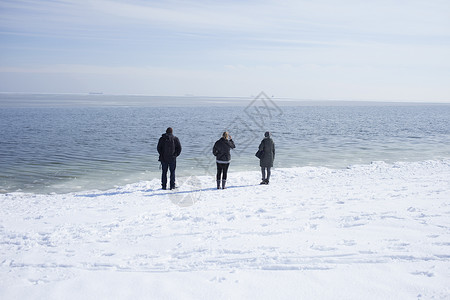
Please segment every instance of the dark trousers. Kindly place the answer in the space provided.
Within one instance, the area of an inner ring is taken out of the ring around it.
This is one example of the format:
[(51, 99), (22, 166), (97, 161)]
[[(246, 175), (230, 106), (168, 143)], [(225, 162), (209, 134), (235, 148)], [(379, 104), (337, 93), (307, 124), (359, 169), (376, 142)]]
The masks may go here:
[[(271, 168), (269, 167), (261, 167), (262, 176), (262, 180), (263, 180), (267, 179), (265, 180), (269, 181), (271, 173)], [(266, 170), (267, 172), (267, 178), (266, 175)]]
[(217, 163), (217, 177), (216, 175), (217, 180), (226, 180), (227, 178), (227, 173), (229, 165), (229, 163), (224, 164), (220, 163)]
[(162, 166), (162, 178), (161, 176), (162, 186), (164, 188), (166, 188), (167, 184), (167, 173), (169, 169), (170, 171), (170, 188), (174, 188), (175, 186), (175, 174), (176, 164), (176, 160), (171, 160), (173, 161), (165, 162), (161, 162)]

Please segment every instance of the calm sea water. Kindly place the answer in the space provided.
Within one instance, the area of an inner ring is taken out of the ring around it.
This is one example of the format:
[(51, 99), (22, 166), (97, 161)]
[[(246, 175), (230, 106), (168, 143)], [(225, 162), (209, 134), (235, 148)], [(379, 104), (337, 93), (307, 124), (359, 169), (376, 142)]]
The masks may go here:
[[(352, 105), (326, 104), (319, 105), (284, 102), (267, 99), (205, 102), (201, 99), (185, 102), (173, 100), (168, 107), (164, 102), (141, 102), (126, 106), (101, 102), (101, 105), (91, 105), (96, 97), (88, 104), (55, 105), (59, 96), (52, 96), (52, 103), (16, 105), (3, 99), (8, 105), (0, 105), (0, 191), (6, 192), (17, 191), (40, 193), (59, 193), (95, 189), (106, 189), (126, 184), (160, 177), (160, 173), (156, 145), (160, 136), (170, 125), (182, 143), (183, 151), (177, 162), (177, 176), (214, 174), (215, 168), (211, 147), (225, 129), (230, 131), (237, 147), (232, 153), (230, 172), (246, 170), (258, 170), (258, 160), (254, 155), (266, 129), (271, 131), (276, 145), (275, 167), (324, 166), (334, 168), (343, 168), (353, 164), (365, 164), (374, 161), (413, 161), (450, 158), (450, 105), (380, 104)], [(32, 96), (20, 96), (22, 100)]]

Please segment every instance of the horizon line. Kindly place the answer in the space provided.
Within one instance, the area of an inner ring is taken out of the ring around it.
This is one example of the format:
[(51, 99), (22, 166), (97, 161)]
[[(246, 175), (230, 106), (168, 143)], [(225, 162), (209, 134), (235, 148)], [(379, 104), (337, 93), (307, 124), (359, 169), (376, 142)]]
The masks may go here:
[[(164, 95), (124, 93), (115, 93), (93, 92), (16, 92), (4, 92), (0, 91), (0, 95), (68, 95), (100, 97), (105, 96), (121, 96), (144, 97), (182, 98), (215, 98), (233, 100), (233, 99), (238, 100), (247, 99), (251, 100), (256, 98), (258, 95), (240, 96), (224, 96), (202, 95), (187, 94), (183, 95)], [(300, 98), (289, 96), (276, 96), (272, 95), (269, 99), (290, 102), (331, 102), (338, 103), (336, 102), (357, 103), (398, 103), (405, 104), (409, 103), (416, 104), (450, 104), (450, 100), (417, 100), (395, 99), (328, 99)]]

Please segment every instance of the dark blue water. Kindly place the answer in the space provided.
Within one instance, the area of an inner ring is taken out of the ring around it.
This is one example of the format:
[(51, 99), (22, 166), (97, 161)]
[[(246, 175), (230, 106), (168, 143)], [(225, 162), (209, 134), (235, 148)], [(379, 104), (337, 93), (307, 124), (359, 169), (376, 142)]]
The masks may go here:
[(229, 130), (237, 146), (232, 155), (231, 172), (245, 170), (258, 170), (258, 160), (253, 156), (265, 131), (270, 129), (277, 147), (275, 167), (320, 166), (340, 168), (353, 164), (362, 164), (380, 160), (388, 162), (401, 161), (414, 161), (450, 158), (450, 105), (374, 105), (358, 106), (348, 105), (294, 106), (278, 105), (274, 102), (269, 105), (258, 103), (248, 106), (220, 106), (214, 105), (187, 107), (134, 106), (130, 107), (68, 107), (0, 108), (0, 188), (3, 192), (18, 191), (41, 193), (57, 193), (93, 189), (107, 189), (115, 186), (159, 177), (158, 160), (156, 145), (159, 138), (168, 126), (173, 127), (183, 146), (182, 154), (178, 160), (178, 176), (214, 174), (214, 158), (211, 152), (212, 146), (224, 130)]

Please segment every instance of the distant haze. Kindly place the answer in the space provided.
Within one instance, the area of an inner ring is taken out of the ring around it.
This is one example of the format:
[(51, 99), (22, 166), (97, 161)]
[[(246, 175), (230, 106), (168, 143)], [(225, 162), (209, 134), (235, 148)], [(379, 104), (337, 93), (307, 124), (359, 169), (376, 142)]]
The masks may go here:
[[(238, 106), (245, 107), (249, 106), (253, 100), (258, 99), (261, 101), (259, 95), (266, 95), (262, 93), (257, 96), (241, 97), (223, 97), (205, 96), (201, 97), (191, 96), (162, 96), (128, 95), (90, 94), (52, 94), (4, 93), (0, 93), (0, 108), (18, 108), (33, 107), (37, 108), (52, 107), (208, 107), (213, 106), (234, 107)], [(264, 101), (272, 101), (269, 104), (281, 107), (287, 106), (291, 107), (298, 106), (385, 106), (408, 105), (425, 105), (432, 104), (444, 106), (448, 106), (448, 103), (403, 101), (396, 102), (382, 101), (363, 101), (321, 100), (270, 97)]]
[(252, 97), (263, 91), (274, 97), (315, 100), (426, 102), (450, 102), (450, 2), (437, 0), (429, 1), (333, 1), (329, 0), (317, 1), (296, 0), (278, 1), (173, 1), (109, 0), (81, 1), (71, 0), (53, 1), (47, 0), (35, 1), (2, 0), (0, 4), (0, 93), (76, 93), (133, 94), (159, 96), (179, 96)]

